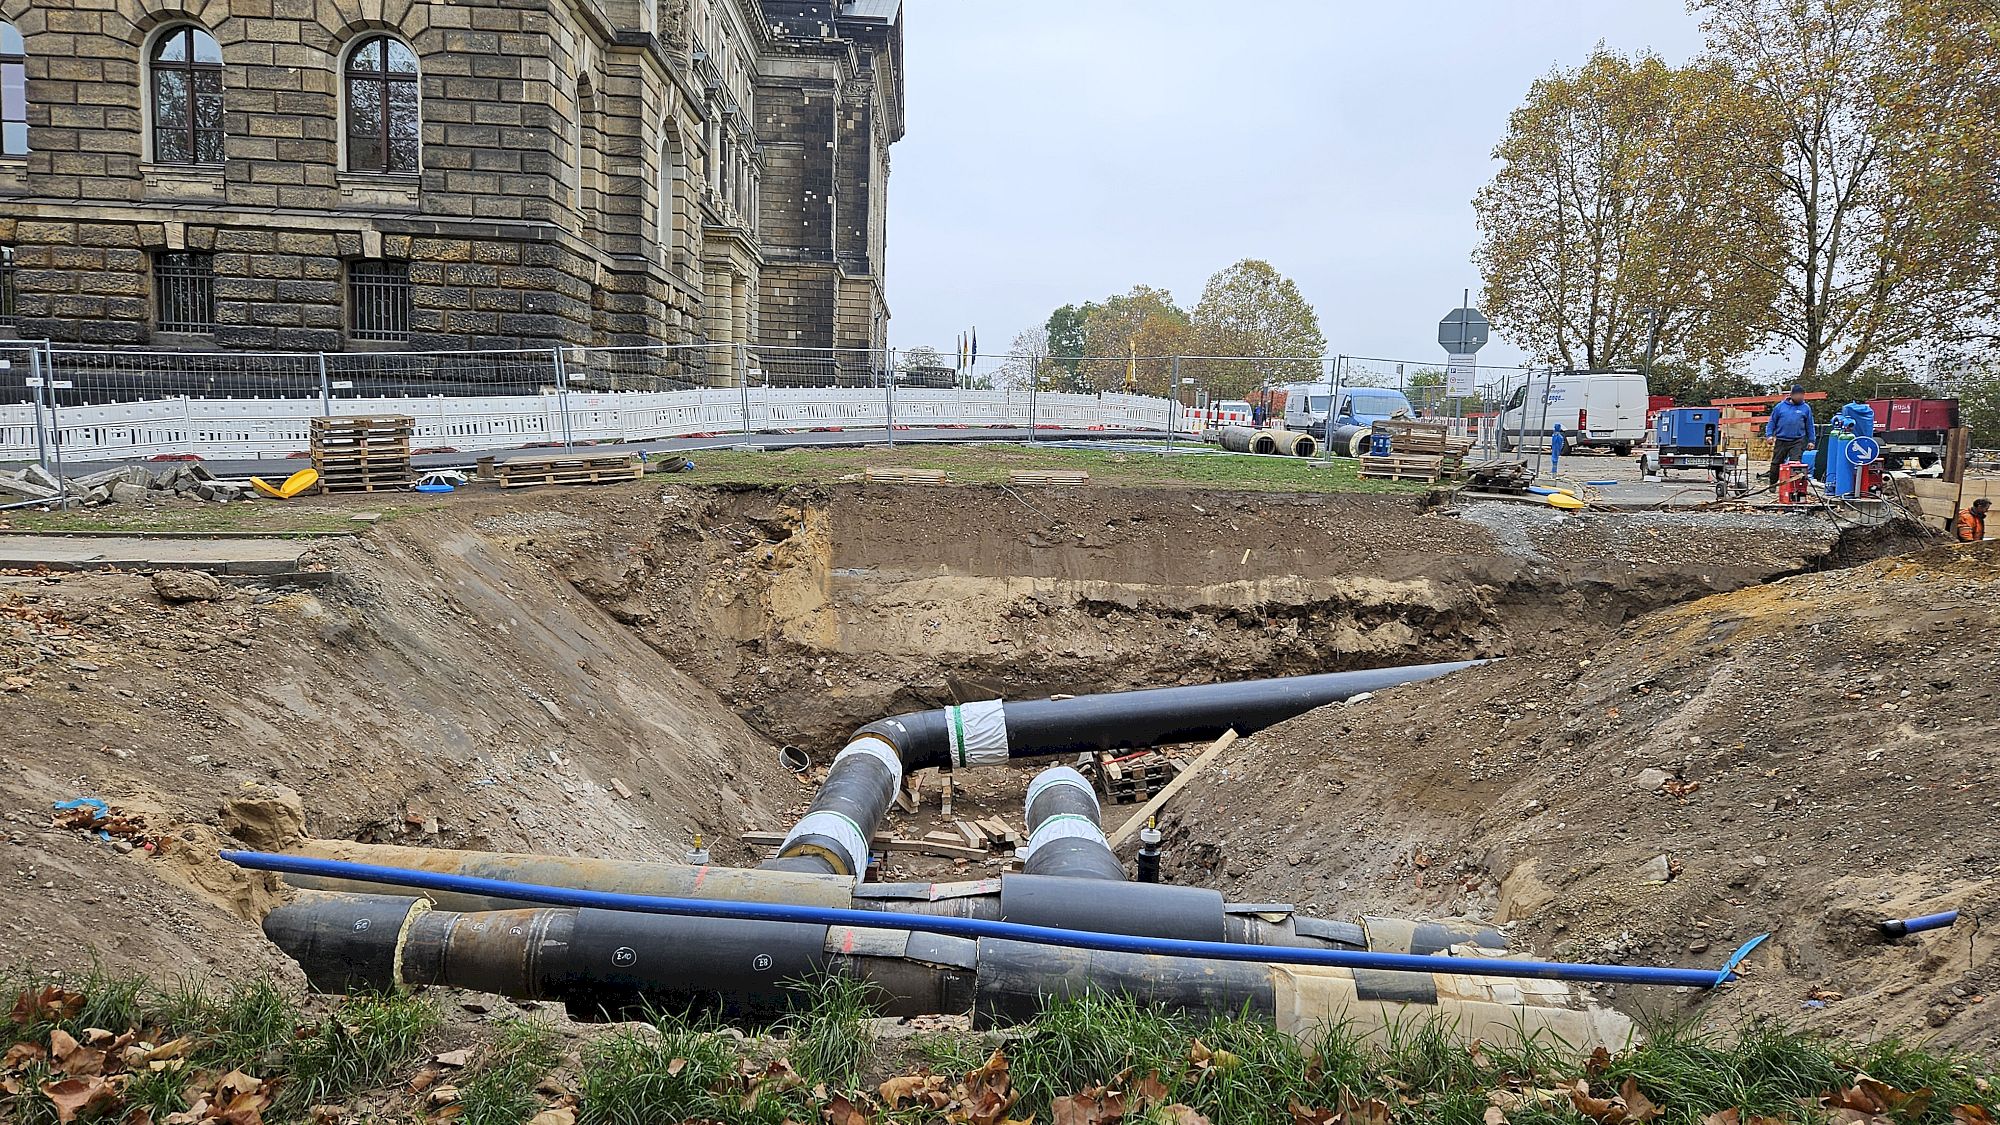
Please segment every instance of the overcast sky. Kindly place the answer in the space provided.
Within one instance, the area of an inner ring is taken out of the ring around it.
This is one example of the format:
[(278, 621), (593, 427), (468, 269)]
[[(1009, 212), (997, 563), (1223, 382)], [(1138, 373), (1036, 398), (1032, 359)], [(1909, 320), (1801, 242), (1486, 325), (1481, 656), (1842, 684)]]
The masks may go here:
[[(1296, 281), (1318, 312), (1331, 352), (1442, 362), (1435, 324), (1478, 279), (1469, 259), (1477, 236), (1470, 199), (1495, 168), (1489, 154), (1531, 82), (1554, 66), (1579, 64), (1598, 40), (1624, 52), (1648, 47), (1675, 63), (1699, 49), (1699, 26), (1680, 0), (1355, 3), (1348, 0), (905, 0), (908, 135), (892, 149), (887, 280), (895, 346), (930, 345), (949, 352), (960, 330), (977, 325), (982, 352), (996, 352), (1063, 303), (1102, 298), (1141, 283), (1167, 288), (1191, 310), (1208, 275), (1244, 257), (1265, 258)], [(1480, 354), (1481, 363), (1512, 363), (1520, 353), (1499, 337)]]

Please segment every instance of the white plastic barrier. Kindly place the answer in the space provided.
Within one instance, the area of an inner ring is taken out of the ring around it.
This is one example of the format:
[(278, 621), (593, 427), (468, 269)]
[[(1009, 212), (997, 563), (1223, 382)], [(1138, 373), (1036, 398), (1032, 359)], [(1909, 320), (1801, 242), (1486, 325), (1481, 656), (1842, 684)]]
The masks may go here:
[[(415, 419), (414, 449), (492, 450), (571, 441), (632, 441), (714, 434), (883, 428), (891, 415), (891, 396), (885, 388), (774, 388), (750, 387), (657, 392), (555, 393), (508, 396), (332, 399), (334, 416), (409, 415)], [(219, 459), (288, 457), (308, 450), (311, 419), (324, 413), (320, 398), (214, 399), (176, 397), (102, 405), (63, 407), (57, 414), (65, 463), (185, 455)], [(1171, 407), (1166, 399), (1124, 394), (1099, 395), (897, 388), (892, 396), (896, 427), (1109, 429), (1165, 432)], [(0, 406), (0, 460), (28, 460), (37, 457), (35, 408), (29, 404)], [(1192, 432), (1194, 421), (1184, 410), (1175, 415), (1181, 432)]]

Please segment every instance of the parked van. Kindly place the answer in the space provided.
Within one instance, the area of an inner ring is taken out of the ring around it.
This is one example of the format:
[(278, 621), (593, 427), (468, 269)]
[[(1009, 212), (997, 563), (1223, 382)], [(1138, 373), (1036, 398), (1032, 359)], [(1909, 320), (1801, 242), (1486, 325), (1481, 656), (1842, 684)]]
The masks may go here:
[(1611, 449), (1623, 457), (1647, 439), (1648, 385), (1642, 373), (1628, 372), (1563, 372), (1533, 375), (1516, 391), (1498, 416), (1499, 443), (1502, 450), (1545, 450), (1554, 425), (1562, 425), (1568, 448), (1590, 447)]
[(1282, 418), (1285, 428), (1307, 432), (1323, 440), (1330, 406), (1333, 414), (1344, 422), (1367, 425), (1396, 416), (1415, 417), (1416, 412), (1403, 392), (1392, 388), (1340, 387), (1337, 406), (1333, 389), (1325, 384), (1288, 384), (1274, 389), (1273, 398), (1283, 395)]

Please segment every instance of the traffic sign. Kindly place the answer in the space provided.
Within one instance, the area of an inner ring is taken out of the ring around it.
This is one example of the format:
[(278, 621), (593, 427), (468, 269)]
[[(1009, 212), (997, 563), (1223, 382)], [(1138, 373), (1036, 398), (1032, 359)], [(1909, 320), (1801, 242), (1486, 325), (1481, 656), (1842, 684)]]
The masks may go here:
[(1438, 342), (1451, 355), (1463, 355), (1475, 353), (1489, 341), (1490, 323), (1478, 309), (1469, 307), (1462, 307), (1452, 311), (1439, 323)]
[(1451, 397), (1469, 397), (1476, 393), (1476, 357), (1471, 353), (1451, 355), (1446, 370), (1446, 394)]
[(1857, 466), (1865, 466), (1873, 463), (1880, 457), (1880, 445), (1875, 439), (1867, 437), (1855, 437), (1848, 445), (1846, 456), (1850, 463)]

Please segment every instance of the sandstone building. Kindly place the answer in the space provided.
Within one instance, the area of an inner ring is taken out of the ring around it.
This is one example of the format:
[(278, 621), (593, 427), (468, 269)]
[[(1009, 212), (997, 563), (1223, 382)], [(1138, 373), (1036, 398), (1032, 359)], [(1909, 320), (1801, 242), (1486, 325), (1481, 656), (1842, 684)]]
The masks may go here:
[(192, 349), (409, 350), (699, 343), (879, 349), (888, 317), (882, 282), (888, 148), (903, 135), (901, 0), (0, 0), (0, 333), (62, 341)]

